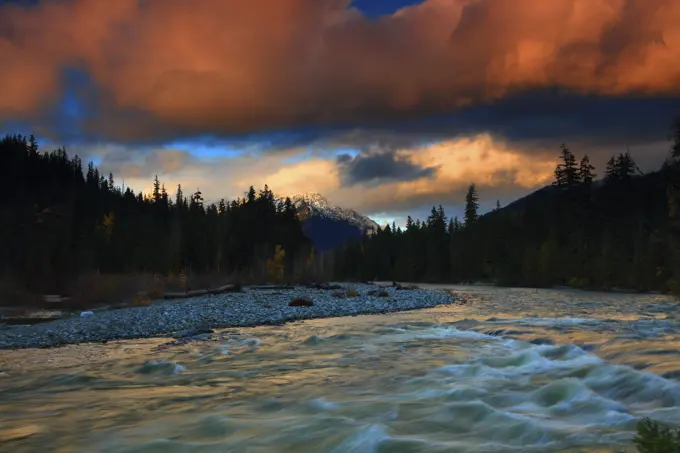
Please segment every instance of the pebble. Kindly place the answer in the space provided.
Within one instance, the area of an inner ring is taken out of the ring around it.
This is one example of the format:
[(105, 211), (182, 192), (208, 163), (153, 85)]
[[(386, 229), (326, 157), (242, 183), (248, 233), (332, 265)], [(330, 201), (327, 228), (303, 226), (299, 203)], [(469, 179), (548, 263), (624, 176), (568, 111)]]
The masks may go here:
[[(31, 348), (41, 348), (88, 342), (101, 342), (117, 339), (129, 339), (171, 336), (178, 338), (204, 333), (211, 329), (234, 327), (250, 327), (259, 325), (278, 324), (295, 320), (384, 313), (429, 308), (440, 305), (456, 303), (455, 296), (441, 292), (418, 289), (399, 290), (389, 287), (383, 289), (389, 293), (390, 302), (385, 304), (385, 298), (368, 295), (376, 287), (372, 285), (349, 285), (360, 293), (359, 297), (340, 299), (333, 296), (333, 291), (298, 287), (288, 290), (249, 290), (239, 293), (225, 293), (209, 297), (201, 296), (189, 299), (168, 301), (157, 301), (150, 305), (97, 312), (94, 318), (97, 322), (77, 317), (65, 318), (47, 323), (19, 327), (4, 331), (0, 349)], [(310, 299), (314, 305), (307, 307), (288, 307), (289, 302), (297, 298)]]

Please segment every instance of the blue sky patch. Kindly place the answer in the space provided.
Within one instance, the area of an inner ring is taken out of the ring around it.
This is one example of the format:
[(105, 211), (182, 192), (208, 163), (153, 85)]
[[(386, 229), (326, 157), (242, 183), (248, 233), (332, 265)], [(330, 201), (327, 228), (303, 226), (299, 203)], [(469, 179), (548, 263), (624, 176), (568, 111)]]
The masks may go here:
[(353, 0), (352, 5), (364, 13), (367, 17), (376, 18), (382, 16), (394, 14), (397, 11), (405, 7), (419, 4), (424, 2), (424, 0)]

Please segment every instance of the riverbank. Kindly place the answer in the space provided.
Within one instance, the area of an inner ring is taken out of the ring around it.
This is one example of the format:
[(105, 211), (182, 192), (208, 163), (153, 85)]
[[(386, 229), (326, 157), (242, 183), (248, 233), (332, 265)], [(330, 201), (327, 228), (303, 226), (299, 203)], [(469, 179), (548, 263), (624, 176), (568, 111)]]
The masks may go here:
[[(652, 290), (643, 290), (630, 288), (608, 287), (594, 287), (580, 286), (558, 285), (549, 287), (527, 286), (513, 286), (499, 285), (493, 282), (476, 281), (478, 282), (462, 282), (454, 283), (446, 282), (442, 283), (408, 282), (397, 282), (397, 284), (405, 286), (415, 286), (423, 288), (440, 287), (490, 287), (504, 289), (510, 289), (561, 290), (575, 290), (587, 292), (619, 294), (656, 295), (663, 295), (675, 297), (670, 291)], [(392, 286), (395, 282), (381, 281), (375, 281), (374, 284), (381, 286)]]
[[(242, 292), (209, 295), (174, 301), (157, 301), (145, 306), (93, 311), (91, 316), (73, 316), (41, 324), (21, 326), (0, 326), (0, 349), (41, 348), (81, 343), (168, 336), (178, 338), (190, 338), (213, 329), (279, 324), (297, 320), (395, 312), (422, 309), (455, 302), (455, 297), (441, 292), (418, 289), (401, 289), (390, 287), (377, 289), (376, 285), (360, 284), (345, 284), (336, 290), (296, 287), (289, 289), (255, 289), (245, 288)], [(304, 300), (312, 302), (312, 306), (289, 306), (292, 300)]]

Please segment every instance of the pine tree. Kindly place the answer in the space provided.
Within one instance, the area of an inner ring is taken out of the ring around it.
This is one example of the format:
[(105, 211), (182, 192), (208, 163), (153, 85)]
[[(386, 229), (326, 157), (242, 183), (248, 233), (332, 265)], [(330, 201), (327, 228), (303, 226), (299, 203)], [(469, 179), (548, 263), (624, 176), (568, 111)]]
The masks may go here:
[(33, 159), (37, 157), (39, 152), (39, 147), (36, 139), (34, 135), (32, 134), (31, 134), (28, 139), (28, 154), (29, 158), (33, 158)]
[(439, 232), (445, 232), (447, 219), (444, 209), (442, 205), (438, 205), (437, 212), (437, 225), (436, 225)]
[(464, 215), (465, 227), (470, 226), (477, 221), (478, 217), (478, 210), (479, 206), (478, 201), (478, 197), (475, 185), (471, 184), (468, 189), (465, 200), (465, 211)]
[(182, 189), (181, 184), (178, 184), (176, 194), (175, 204), (176, 206), (181, 208), (184, 204), (184, 198)]
[(164, 185), (165, 184), (162, 184), (161, 189), (161, 201), (163, 205), (167, 207), (169, 204), (169, 197), (166, 189)]
[(609, 183), (615, 181), (617, 176), (616, 173), (616, 157), (612, 156), (607, 162), (606, 166), (604, 179), (605, 183)]
[(630, 154), (627, 152), (624, 154), (620, 154), (617, 159), (616, 166), (616, 172), (619, 180), (623, 182), (629, 182), (635, 174), (636, 170), (636, 165)]
[(253, 203), (256, 199), (256, 192), (253, 186), (250, 186), (249, 190), (247, 194), (247, 202), (249, 203)]
[(204, 207), (204, 200), (201, 192), (199, 188), (191, 196), (190, 209), (195, 210), (202, 210)]
[(91, 160), (88, 164), (86, 177), (86, 181), (88, 185), (88, 186), (92, 186), (94, 182), (95, 183), (96, 183), (95, 172), (94, 164)]
[(615, 157), (613, 156), (608, 160), (604, 180), (607, 185), (615, 184), (629, 184), (636, 172), (637, 166), (628, 151), (626, 154), (622, 153)]
[(561, 144), (561, 163), (558, 164), (554, 172), (555, 178), (554, 184), (558, 187), (563, 188), (571, 188), (575, 186), (580, 182), (579, 171), (576, 162), (576, 158), (569, 148), (565, 144)]
[(284, 213), (286, 217), (292, 219), (296, 219), (297, 217), (297, 210), (290, 197), (286, 197), (284, 203)]
[(108, 176), (108, 187), (109, 191), (113, 191), (116, 190), (114, 181), (113, 174), (110, 172)]
[(581, 182), (585, 185), (589, 187), (593, 181), (596, 176), (594, 172), (595, 167), (591, 165), (587, 154), (583, 156), (580, 162), (579, 171), (579, 178)]
[(153, 192), (152, 197), (154, 202), (156, 203), (160, 203), (161, 201), (161, 190), (160, 192), (161, 184), (157, 175), (156, 175), (154, 179), (153, 186)]

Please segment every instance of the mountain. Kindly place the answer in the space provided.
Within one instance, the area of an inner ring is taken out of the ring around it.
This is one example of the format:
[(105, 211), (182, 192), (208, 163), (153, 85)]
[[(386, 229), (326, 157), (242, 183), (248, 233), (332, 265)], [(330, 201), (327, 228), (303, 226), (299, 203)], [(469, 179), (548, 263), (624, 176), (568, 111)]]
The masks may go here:
[[(365, 233), (370, 234), (378, 228), (378, 224), (371, 219), (353, 210), (331, 205), (326, 198), (317, 193), (304, 193), (289, 196), (291, 200), (297, 209), (302, 223), (303, 232), (313, 243), (317, 251), (329, 250), (344, 244), (351, 238), (360, 237)], [(285, 198), (278, 199), (282, 202)]]
[[(508, 211), (519, 212), (531, 207), (542, 206), (555, 202), (556, 193), (553, 185), (547, 185), (532, 192), (518, 199), (513, 201), (500, 209), (503, 211)], [(598, 192), (604, 185), (602, 180), (595, 180), (592, 185), (594, 191)]]

